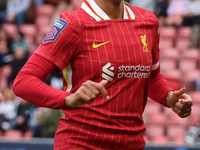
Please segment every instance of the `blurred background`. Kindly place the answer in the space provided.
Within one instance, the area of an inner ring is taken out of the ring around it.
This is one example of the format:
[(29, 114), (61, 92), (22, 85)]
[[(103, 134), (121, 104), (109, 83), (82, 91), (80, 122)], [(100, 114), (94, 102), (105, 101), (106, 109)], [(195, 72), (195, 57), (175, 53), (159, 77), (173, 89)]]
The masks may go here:
[[(125, 0), (132, 5), (145, 8), (153, 12), (158, 18), (160, 25), (160, 57), (161, 73), (165, 76), (172, 88), (179, 89), (184, 85), (187, 89), (187, 93), (191, 96), (194, 102), (192, 113), (190, 117), (183, 119), (180, 118), (169, 109), (164, 107), (149, 99), (144, 114), (144, 120), (147, 127), (145, 138), (147, 142), (147, 148), (154, 150), (167, 148), (179, 150), (200, 149), (200, 58), (200, 0)], [(0, 150), (7, 150), (10, 145), (5, 145), (6, 141), (14, 141), (19, 143), (23, 141), (26, 143), (30, 142), (29, 147), (36, 138), (49, 139), (50, 141), (42, 141), (43, 144), (46, 143), (53, 145), (52, 139), (57, 128), (59, 118), (64, 116), (60, 110), (54, 110), (35, 106), (14, 95), (12, 88), (13, 81), (19, 71), (39, 45), (52, 26), (59, 18), (62, 11), (66, 10), (70, 12), (75, 10), (82, 5), (82, 0), (0, 0)], [(48, 84), (55, 88), (62, 89), (62, 73), (52, 72), (45, 81)], [(19, 149), (22, 150), (29, 150), (30, 148)]]

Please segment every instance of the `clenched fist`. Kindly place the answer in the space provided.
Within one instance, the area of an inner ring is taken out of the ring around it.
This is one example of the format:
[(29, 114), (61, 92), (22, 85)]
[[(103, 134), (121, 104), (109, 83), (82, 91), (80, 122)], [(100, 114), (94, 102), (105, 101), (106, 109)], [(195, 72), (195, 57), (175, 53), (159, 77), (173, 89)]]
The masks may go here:
[(76, 92), (70, 95), (65, 97), (65, 107), (76, 107), (80, 105), (87, 104), (91, 104), (97, 97), (100, 93), (108, 100), (109, 100), (109, 97), (107, 92), (105, 88), (106, 84), (107, 86), (108, 81), (104, 80), (102, 82), (98, 83), (89, 80), (85, 82), (79, 87), (79, 88)]
[(173, 111), (177, 114), (182, 118), (184, 118), (191, 115), (192, 108), (193, 102), (190, 96), (186, 94), (185, 95), (186, 88), (184, 87), (179, 90), (177, 91), (170, 91), (167, 96), (166, 100), (167, 106), (171, 107)]

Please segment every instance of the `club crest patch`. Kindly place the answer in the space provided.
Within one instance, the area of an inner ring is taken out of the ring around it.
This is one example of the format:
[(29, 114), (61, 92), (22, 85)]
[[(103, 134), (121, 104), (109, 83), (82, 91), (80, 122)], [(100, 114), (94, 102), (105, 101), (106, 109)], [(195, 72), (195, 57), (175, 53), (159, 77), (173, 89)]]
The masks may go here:
[(50, 42), (51, 42), (55, 41), (64, 28), (68, 25), (68, 22), (62, 19), (59, 19), (51, 28), (51, 29), (45, 37), (43, 43)]

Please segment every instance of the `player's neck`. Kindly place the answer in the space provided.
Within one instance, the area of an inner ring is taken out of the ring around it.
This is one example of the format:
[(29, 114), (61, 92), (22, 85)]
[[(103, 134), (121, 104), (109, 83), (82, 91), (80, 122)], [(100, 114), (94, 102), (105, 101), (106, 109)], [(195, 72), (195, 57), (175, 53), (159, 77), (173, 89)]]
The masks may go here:
[(108, 15), (111, 20), (114, 20), (123, 19), (124, 5), (124, 0), (94, 0), (99, 7)]

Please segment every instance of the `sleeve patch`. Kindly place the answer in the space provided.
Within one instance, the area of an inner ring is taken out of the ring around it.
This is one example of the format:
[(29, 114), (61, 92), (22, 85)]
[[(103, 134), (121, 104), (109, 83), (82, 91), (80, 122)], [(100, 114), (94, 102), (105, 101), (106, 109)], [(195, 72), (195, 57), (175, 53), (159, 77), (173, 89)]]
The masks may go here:
[(51, 28), (51, 29), (45, 37), (43, 43), (50, 42), (54, 42), (62, 31), (68, 24), (68, 22), (62, 19), (59, 19)]

